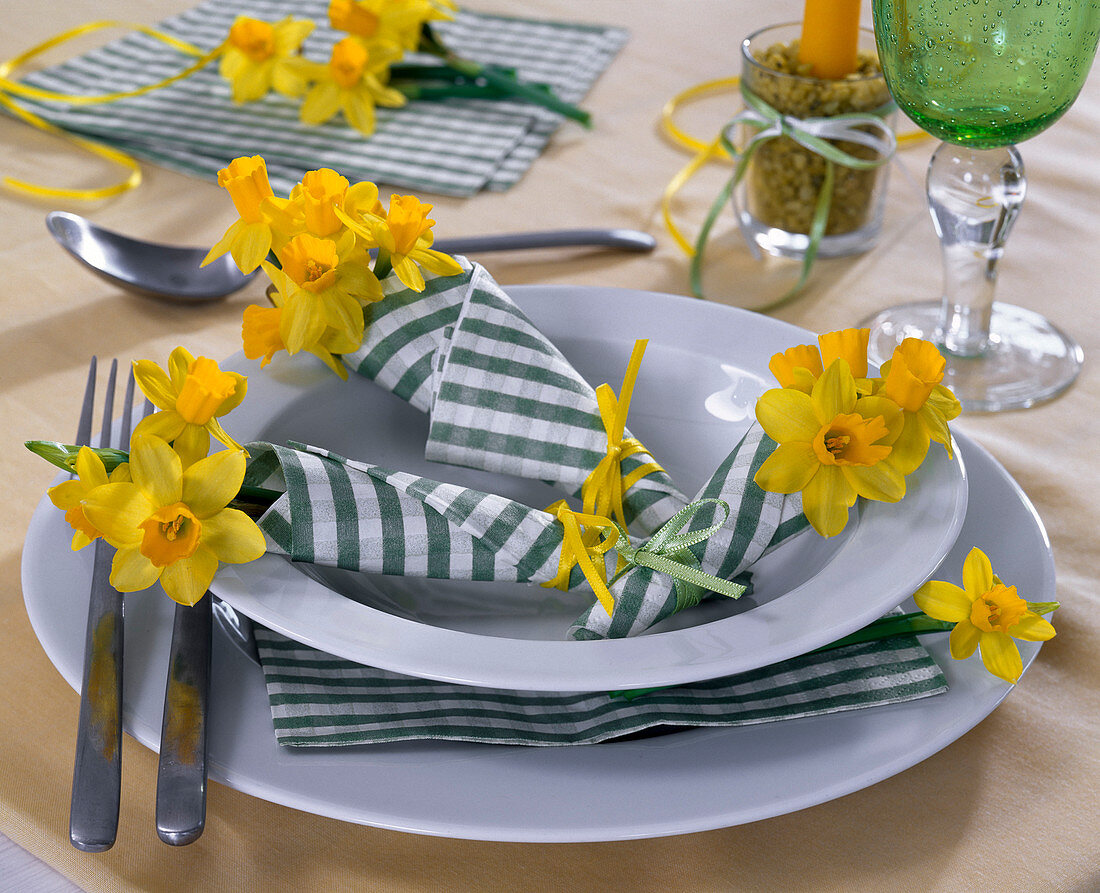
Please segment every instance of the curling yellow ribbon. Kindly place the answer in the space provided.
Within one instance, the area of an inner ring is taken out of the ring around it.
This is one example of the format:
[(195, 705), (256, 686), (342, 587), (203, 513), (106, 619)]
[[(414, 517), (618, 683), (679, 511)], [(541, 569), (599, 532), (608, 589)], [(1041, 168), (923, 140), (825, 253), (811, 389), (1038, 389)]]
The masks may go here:
[[(585, 514), (611, 518), (625, 528), (626, 523), (623, 505), (624, 494), (642, 477), (665, 470), (654, 461), (643, 464), (624, 477), (621, 466), (622, 460), (636, 454), (647, 452), (642, 443), (634, 437), (623, 437), (634, 385), (648, 340), (639, 338), (635, 343), (618, 398), (608, 384), (602, 384), (596, 390), (598, 405), (607, 437), (607, 452), (583, 483), (581, 490), (582, 507)], [(586, 542), (592, 543), (590, 535)]]
[[(710, 80), (694, 85), (678, 93), (663, 106), (660, 118), (660, 129), (671, 142), (694, 153), (690, 161), (676, 173), (663, 190), (660, 203), (663, 222), (677, 244), (688, 258), (694, 257), (697, 251), (693, 242), (683, 235), (673, 218), (672, 205), (675, 196), (698, 171), (715, 160), (724, 164), (733, 164), (734, 160), (722, 145), (723, 137), (721, 133), (709, 142), (694, 137), (679, 127), (675, 120), (676, 113), (686, 105), (714, 94), (739, 91), (741, 77), (734, 77)], [(921, 130), (896, 135), (896, 141), (899, 146), (927, 139), (928, 134)], [(782, 300), (756, 309), (761, 310), (773, 309)]]
[(555, 578), (540, 585), (546, 588), (556, 588), (564, 591), (568, 590), (572, 568), (579, 565), (585, 577), (600, 603), (610, 616), (614, 608), (614, 602), (607, 585), (605, 555), (618, 541), (620, 534), (614, 522), (608, 518), (572, 510), (563, 499), (546, 508), (563, 524), (564, 531), (558, 569)]
[[(618, 552), (616, 576), (632, 567), (643, 567), (671, 576), (677, 596), (677, 610), (698, 604), (706, 589), (732, 598), (739, 598), (747, 588), (743, 585), (719, 578), (702, 570), (690, 547), (707, 539), (723, 526), (729, 515), (729, 505), (722, 500), (707, 498), (688, 504), (669, 520), (646, 542), (636, 547), (630, 541), (625, 529), (609, 518), (573, 511), (563, 499), (546, 509), (564, 525), (563, 538), (557, 575), (541, 586), (568, 590), (572, 568), (579, 566), (602, 607), (613, 617), (615, 603), (606, 578), (606, 553), (614, 548)], [(721, 520), (704, 529), (683, 533), (699, 511), (712, 505), (722, 512)]]
[[(6, 187), (33, 195), (90, 201), (109, 197), (136, 187), (141, 181), (141, 170), (136, 160), (124, 152), (69, 133), (17, 105), (10, 96), (17, 96), (42, 101), (54, 101), (74, 105), (83, 105), (108, 102), (123, 98), (142, 95), (183, 79), (198, 71), (222, 53), (224, 44), (209, 52), (144, 25), (105, 20), (85, 24), (61, 33), (0, 64), (0, 104), (26, 123), (42, 131), (62, 137), (93, 154), (129, 169), (130, 173), (126, 179), (112, 186), (95, 189), (70, 189), (41, 186), (6, 176), (1, 181)], [(198, 57), (196, 62), (175, 75), (136, 89), (92, 95), (69, 94), (37, 88), (14, 80), (10, 77), (14, 70), (45, 51), (73, 39), (106, 28), (123, 28), (147, 34), (187, 55)]]

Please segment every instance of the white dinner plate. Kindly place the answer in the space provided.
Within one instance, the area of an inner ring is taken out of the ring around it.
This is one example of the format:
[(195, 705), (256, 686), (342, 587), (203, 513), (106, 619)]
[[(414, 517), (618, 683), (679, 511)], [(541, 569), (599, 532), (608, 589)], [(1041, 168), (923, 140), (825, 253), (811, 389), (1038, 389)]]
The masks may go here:
[[(330, 748), (283, 748), (276, 743), (261, 670), (223, 635), (215, 635), (209, 749), (211, 777), (249, 794), (309, 812), (358, 823), (427, 834), (476, 839), (559, 842), (628, 839), (702, 831), (754, 821), (812, 806), (866, 787), (914, 765), (959, 738), (991, 712), (1013, 688), (985, 672), (979, 658), (951, 661), (943, 633), (923, 638), (946, 675), (951, 689), (942, 695), (894, 705), (737, 728), (692, 729), (649, 738), (577, 746), (533, 747), (436, 742)], [(1055, 598), (1054, 566), (1049, 543), (1034, 507), (1004, 469), (967, 437), (958, 438), (968, 462), (971, 496), (963, 530), (935, 578), (960, 581), (963, 558), (973, 545), (984, 549), (998, 574), (1032, 602)], [(67, 547), (72, 536), (60, 513), (44, 498), (30, 523), (23, 555), (23, 588), (30, 621), (50, 660), (73, 688), (79, 687), (92, 550), (74, 553)], [(126, 597), (125, 728), (145, 746), (158, 747), (174, 605), (156, 588)], [(1019, 643), (1026, 668), (1039, 651), (1039, 643)]]
[[(212, 588), (226, 603), (265, 626), (326, 652), (407, 675), (492, 687), (552, 691), (640, 688), (685, 683), (757, 668), (806, 652), (852, 632), (899, 604), (927, 578), (954, 542), (965, 513), (967, 490), (963, 460), (952, 461), (935, 444), (925, 464), (909, 479), (907, 496), (898, 504), (860, 503), (843, 535), (826, 540), (811, 531), (795, 537), (753, 566), (754, 592), (739, 600), (713, 599), (669, 619), (644, 636), (606, 641), (570, 641), (565, 637), (570, 624), (593, 600), (585, 589), (566, 594), (532, 585), (429, 580), (371, 575), (299, 566), (275, 555), (220, 570)], [(772, 354), (816, 338), (811, 332), (753, 313), (683, 297), (621, 289), (525, 285), (508, 292), (593, 386), (607, 380), (617, 391), (635, 338), (651, 338), (634, 392), (628, 424), (686, 494), (696, 493), (752, 423), (756, 398), (775, 383), (766, 367)], [(262, 370), (238, 353), (226, 366), (249, 375), (249, 396), (223, 423), (239, 441), (306, 442), (354, 458), (508, 496), (530, 506), (544, 507), (564, 495), (545, 484), (428, 462), (423, 457), (429, 418), (361, 376), (341, 381), (311, 356), (283, 357)]]

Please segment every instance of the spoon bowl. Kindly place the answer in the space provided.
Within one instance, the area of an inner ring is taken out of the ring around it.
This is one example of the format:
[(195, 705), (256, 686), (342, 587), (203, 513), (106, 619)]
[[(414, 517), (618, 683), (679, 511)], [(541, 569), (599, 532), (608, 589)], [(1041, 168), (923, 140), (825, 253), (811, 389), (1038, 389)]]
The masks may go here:
[[(56, 211), (47, 214), (46, 223), (52, 235), (70, 254), (100, 277), (123, 289), (143, 296), (186, 303), (201, 303), (220, 299), (244, 287), (256, 273), (243, 275), (227, 253), (204, 267), (200, 265), (208, 249), (159, 244), (132, 238), (99, 226), (84, 218), (67, 212)], [(515, 233), (436, 240), (433, 247), (447, 254), (571, 247), (597, 247), (636, 252), (649, 252), (656, 246), (656, 240), (647, 233), (628, 229), (573, 229), (555, 231)]]
[(227, 253), (205, 267), (199, 266), (207, 253), (204, 249), (158, 244), (132, 238), (101, 227), (75, 214), (55, 211), (47, 215), (46, 224), (53, 237), (75, 258), (102, 278), (124, 289), (144, 296), (186, 302), (204, 302), (220, 299), (244, 287), (255, 274), (243, 275)]

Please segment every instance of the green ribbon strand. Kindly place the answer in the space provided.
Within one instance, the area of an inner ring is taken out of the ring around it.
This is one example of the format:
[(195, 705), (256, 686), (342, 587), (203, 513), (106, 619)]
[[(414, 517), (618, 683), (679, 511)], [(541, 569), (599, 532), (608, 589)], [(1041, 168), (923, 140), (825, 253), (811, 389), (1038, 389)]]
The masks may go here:
[[(721, 500), (710, 498), (689, 503), (661, 527), (648, 541), (636, 547), (631, 544), (625, 530), (616, 523), (619, 536), (615, 548), (625, 568), (616, 575), (616, 579), (632, 566), (646, 567), (670, 576), (673, 580), (677, 597), (676, 611), (699, 604), (707, 590), (736, 599), (745, 592), (746, 586), (717, 577), (702, 570), (698, 558), (690, 551), (690, 547), (704, 541), (723, 527), (730, 514), (729, 504)], [(684, 532), (698, 512), (709, 505), (719, 506), (723, 513), (721, 520), (704, 529)]]

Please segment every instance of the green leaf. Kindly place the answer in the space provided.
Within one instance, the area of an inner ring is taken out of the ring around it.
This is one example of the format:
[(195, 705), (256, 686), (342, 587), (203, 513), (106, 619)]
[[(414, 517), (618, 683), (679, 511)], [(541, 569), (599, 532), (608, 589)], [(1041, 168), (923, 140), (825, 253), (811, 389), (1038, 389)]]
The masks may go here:
[[(70, 473), (75, 473), (75, 461), (81, 447), (73, 445), (47, 441), (28, 441), (24, 444), (29, 450), (59, 468)], [(102, 460), (108, 474), (120, 465), (128, 461), (128, 453), (117, 449), (97, 447), (92, 449)]]

